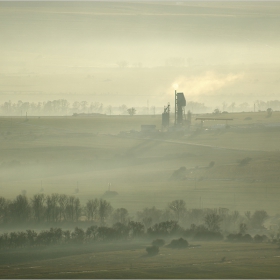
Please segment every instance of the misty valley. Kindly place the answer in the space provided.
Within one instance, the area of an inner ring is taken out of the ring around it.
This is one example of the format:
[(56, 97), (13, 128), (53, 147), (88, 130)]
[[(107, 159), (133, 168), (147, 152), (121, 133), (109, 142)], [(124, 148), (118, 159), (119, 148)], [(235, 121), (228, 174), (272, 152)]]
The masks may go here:
[(280, 1), (99, 1), (0, 1), (0, 259), (0, 278), (11, 279), (93, 279), (278, 279), (280, 274), (280, 100), (279, 96), (280, 34)]
[[(224, 121), (205, 121), (202, 125), (192, 117), (193, 125), (184, 131), (165, 131), (161, 129), (161, 115), (108, 116), (104, 115), (56, 117), (4, 117), (0, 119), (2, 129), (1, 140), (1, 185), (0, 212), (1, 216), (0, 251), (0, 276), (6, 278), (223, 278), (234, 277), (276, 278), (279, 272), (278, 263), (280, 241), (279, 222), (279, 144), (277, 140), (280, 133), (278, 126), (279, 112), (274, 112), (268, 119), (266, 111), (253, 113), (230, 113), (226, 115), (234, 120), (227, 126)], [(221, 118), (223, 114), (216, 112), (195, 117), (217, 116)], [(149, 132), (140, 128), (154, 124), (156, 129)]]

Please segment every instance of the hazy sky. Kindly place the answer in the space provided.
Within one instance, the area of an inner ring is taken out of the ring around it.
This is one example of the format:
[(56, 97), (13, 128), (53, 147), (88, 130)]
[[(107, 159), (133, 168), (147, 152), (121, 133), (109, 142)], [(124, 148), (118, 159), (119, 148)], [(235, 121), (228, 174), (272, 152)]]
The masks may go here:
[(78, 100), (97, 101), (109, 105), (125, 104), (133, 106), (142, 104), (161, 105), (173, 100), (174, 83), (178, 85), (178, 90), (184, 92), (187, 100), (193, 100), (206, 103), (222, 103), (223, 101), (252, 102), (257, 99), (267, 100), (278, 99), (280, 82), (279, 72), (280, 68), (280, 2), (180, 2), (0, 2), (0, 103), (7, 100), (44, 101), (60, 98), (66, 98), (70, 101)]

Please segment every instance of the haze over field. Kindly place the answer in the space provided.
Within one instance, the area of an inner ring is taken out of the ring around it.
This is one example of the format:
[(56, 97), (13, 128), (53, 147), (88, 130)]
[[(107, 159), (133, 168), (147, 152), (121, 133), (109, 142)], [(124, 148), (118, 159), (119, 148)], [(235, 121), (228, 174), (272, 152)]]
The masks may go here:
[(266, 101), (277, 99), (280, 84), (279, 73), (280, 54), (279, 27), (280, 2), (186, 2), (179, 2), (4, 2), (0, 2), (0, 30), (1, 34), (0, 55), (0, 103), (8, 100), (37, 101), (46, 101), (64, 97), (71, 102), (84, 100), (116, 105), (125, 103), (129, 106), (146, 105), (148, 99), (150, 104), (162, 106), (173, 100), (174, 84), (178, 84), (178, 90), (184, 92), (187, 99), (211, 105), (224, 102), (253, 102), (258, 99)]
[(279, 96), (280, 76), (280, 2), (222, 1), (218, 2), (162, 1), (145, 2), (137, 1), (27, 1), (0, 1), (0, 278), (56, 278), (108, 279), (113, 278), (142, 279), (186, 278), (237, 279), (278, 278), (280, 274), (279, 258), (280, 242), (280, 100)]

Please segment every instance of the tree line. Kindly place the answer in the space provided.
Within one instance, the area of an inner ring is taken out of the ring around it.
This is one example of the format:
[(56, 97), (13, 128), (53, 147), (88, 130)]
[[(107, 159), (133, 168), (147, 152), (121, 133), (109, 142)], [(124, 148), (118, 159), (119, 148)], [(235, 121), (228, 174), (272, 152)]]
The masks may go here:
[[(181, 236), (197, 240), (227, 240), (233, 242), (260, 242), (268, 240), (267, 236), (256, 235), (252, 237), (247, 231), (254, 229), (264, 229), (263, 224), (268, 217), (266, 210), (258, 210), (253, 213), (246, 211), (243, 215), (236, 211), (230, 212), (227, 208), (211, 209), (187, 209), (184, 200), (175, 200), (169, 203), (166, 208), (162, 210), (155, 207), (147, 208), (137, 212), (136, 217), (131, 217), (127, 209), (123, 208), (114, 209), (109, 202), (103, 199), (89, 199), (85, 205), (81, 205), (79, 198), (62, 194), (54, 194), (49, 195), (35, 194), (30, 200), (24, 195), (19, 195), (11, 201), (0, 196), (0, 221), (2, 225), (8, 224), (26, 226), (31, 224), (54, 223), (61, 226), (65, 221), (75, 223), (79, 221), (83, 225), (92, 224), (86, 229), (75, 227), (73, 232), (57, 227), (39, 232), (32, 230), (4, 233), (0, 235), (0, 248), (11, 248), (18, 247), (62, 244), (96, 242), (112, 240), (126, 240), (136, 238), (158, 238), (176, 236)], [(271, 236), (271, 241), (279, 243), (280, 233)]]
[[(133, 239), (145, 238), (148, 240), (156, 238), (152, 245), (161, 246), (165, 243), (162, 238), (181, 237), (178, 241), (183, 241), (187, 247), (188, 243), (182, 237), (194, 240), (205, 241), (219, 241), (224, 240), (230, 242), (270, 242), (280, 245), (280, 233), (269, 238), (265, 235), (256, 234), (253, 238), (249, 233), (245, 234), (245, 226), (240, 226), (240, 231), (237, 233), (222, 233), (220, 229), (217, 225), (212, 223), (213, 219), (217, 221), (221, 219), (214, 213), (205, 216), (205, 224), (199, 225), (192, 224), (189, 228), (185, 228), (179, 225), (178, 221), (171, 220), (158, 223), (146, 229), (143, 223), (132, 221), (125, 223), (117, 222), (110, 227), (106, 226), (102, 226), (92, 225), (86, 229), (75, 227), (74, 231), (64, 230), (61, 228), (52, 228), (38, 232), (31, 230), (4, 233), (0, 235), (0, 249), (9, 249), (21, 247), (26, 247), (73, 244), (86, 244), (110, 241), (132, 240)], [(182, 242), (179, 242), (175, 247), (182, 248)]]
[(64, 194), (53, 194), (49, 195), (39, 194), (35, 194), (30, 200), (24, 195), (18, 195), (15, 199), (11, 200), (5, 199), (4, 197), (0, 197), (0, 223), (5, 224), (22, 224), (30, 222), (40, 223), (45, 222), (51, 223), (68, 222), (76, 222), (80, 220), (83, 214), (88, 221), (100, 221), (101, 224), (105, 223), (105, 219), (110, 215), (113, 209), (110, 203), (102, 199), (89, 200), (83, 207), (81, 204), (80, 199), (74, 196), (68, 196)]
[(114, 209), (109, 201), (101, 198), (89, 199), (83, 206), (78, 197), (55, 193), (48, 195), (42, 194), (35, 194), (29, 199), (23, 193), (10, 200), (0, 196), (0, 224), (4, 225), (43, 224), (41, 223), (49, 224), (53, 223), (57, 224), (65, 222), (88, 222), (102, 226), (117, 223), (126, 224), (131, 221), (141, 222), (145, 229), (152, 228), (152, 231), (158, 231), (152, 227), (162, 222), (169, 221), (174, 221), (183, 226), (189, 226), (193, 224), (204, 224), (209, 230), (215, 232), (224, 231), (238, 231), (240, 225), (243, 225), (243, 232), (248, 229), (262, 229), (265, 221), (268, 217), (267, 211), (262, 210), (258, 210), (253, 213), (249, 211), (242, 214), (237, 211), (230, 211), (226, 208), (212, 209), (187, 209), (185, 201), (181, 200), (175, 200), (169, 203), (165, 209), (158, 209), (154, 206), (150, 208), (146, 208), (136, 213), (135, 217), (131, 217), (127, 209), (123, 208)]

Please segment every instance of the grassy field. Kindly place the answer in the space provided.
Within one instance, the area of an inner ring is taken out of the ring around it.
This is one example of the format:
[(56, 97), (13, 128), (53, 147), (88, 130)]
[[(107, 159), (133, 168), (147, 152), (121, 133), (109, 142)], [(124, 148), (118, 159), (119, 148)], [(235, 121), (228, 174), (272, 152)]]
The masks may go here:
[(192, 247), (177, 250), (164, 247), (160, 249), (159, 255), (153, 256), (148, 256), (145, 249), (149, 242), (143, 242), (136, 243), (95, 245), (63, 248), (64, 247), (54, 247), (35, 249), (11, 251), (0, 254), (1, 261), (0, 270), (0, 277), (3, 278), (75, 278), (156, 278), (160, 279), (173, 278), (225, 278), (240, 279), (253, 278), (257, 279), (262, 278), (271, 278), (278, 279), (280, 274), (279, 262), (280, 252), (276, 245), (268, 244), (235, 244), (223, 242), (202, 242), (189, 245), (202, 245), (198, 247)]

